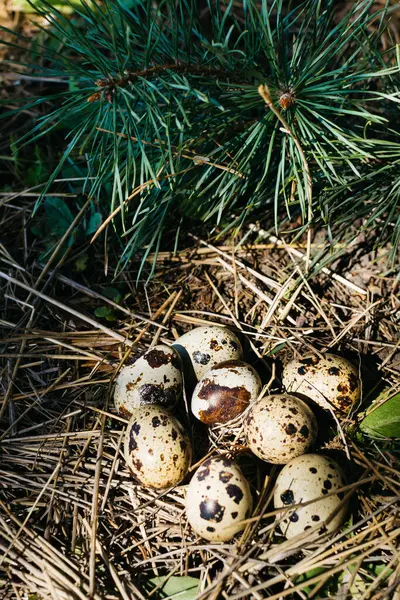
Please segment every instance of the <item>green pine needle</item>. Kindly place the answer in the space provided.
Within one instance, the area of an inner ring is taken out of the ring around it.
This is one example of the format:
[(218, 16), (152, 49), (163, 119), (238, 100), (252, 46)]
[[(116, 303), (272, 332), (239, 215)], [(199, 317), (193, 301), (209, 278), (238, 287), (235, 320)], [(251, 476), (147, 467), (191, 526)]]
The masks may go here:
[[(396, 173), (400, 152), (397, 134), (388, 128), (399, 109), (399, 66), (395, 49), (383, 52), (380, 43), (386, 15), (371, 12), (373, 0), (358, 1), (340, 22), (334, 20), (334, 2), (307, 1), (288, 13), (282, 0), (269, 4), (248, 0), (241, 3), (208, 1), (208, 12), (201, 14), (196, 1), (135, 2), (130, 9), (116, 0), (101, 4), (82, 2), (77, 19), (69, 19), (43, 0), (36, 11), (52, 25), (45, 33), (58, 42), (53, 50), (36, 47), (32, 65), (46, 52), (45, 66), (32, 66), (33, 74), (64, 78), (62, 92), (30, 102), (30, 108), (51, 100), (54, 106), (18, 144), (31, 143), (61, 124), (66, 132), (65, 149), (59, 165), (42, 192), (44, 198), (66, 159), (89, 161), (85, 192), (102, 204), (109, 226), (113, 226), (123, 245), (119, 266), (123, 269), (134, 252), (145, 249), (145, 256), (160, 245), (165, 228), (188, 217), (208, 221), (211, 228), (237, 228), (254, 209), (279, 226), (284, 214), (294, 218), (301, 214), (305, 226), (318, 221), (328, 224), (331, 234), (340, 236), (355, 216), (364, 218), (365, 229), (381, 223), (381, 242), (390, 237), (397, 244), (400, 236), (399, 177)], [(265, 103), (257, 88), (267, 86), (271, 104)], [(16, 35), (15, 46), (22, 42)]]

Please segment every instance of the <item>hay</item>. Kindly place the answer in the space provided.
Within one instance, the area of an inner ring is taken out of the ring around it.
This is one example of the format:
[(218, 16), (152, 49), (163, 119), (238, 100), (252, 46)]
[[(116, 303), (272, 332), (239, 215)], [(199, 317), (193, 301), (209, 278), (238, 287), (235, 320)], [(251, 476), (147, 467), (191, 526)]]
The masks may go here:
[[(101, 256), (87, 275), (74, 277), (68, 256), (61, 259), (57, 251), (44, 268), (29, 260), (30, 249), (22, 237), (20, 247), (5, 242), (0, 249), (0, 287), (2, 291), (2, 400), (0, 490), (0, 536), (3, 597), (67, 599), (159, 598), (163, 579), (180, 576), (199, 578), (198, 599), (324, 598), (329, 594), (340, 599), (399, 598), (399, 466), (392, 441), (378, 443), (355, 435), (356, 426), (366, 406), (384, 385), (400, 388), (399, 306), (394, 273), (383, 274), (379, 256), (365, 255), (362, 245), (350, 249), (329, 269), (321, 263), (312, 275), (305, 274), (305, 247), (287, 246), (272, 236), (262, 239), (254, 226), (238, 246), (214, 246), (206, 240), (194, 239), (192, 248), (174, 255), (159, 253), (154, 278), (147, 286), (135, 283), (135, 265), (111, 283), (125, 292), (120, 306), (102, 293), (107, 284), (90, 276), (101, 273)], [(310, 350), (320, 352), (331, 348), (356, 360), (364, 379), (364, 402), (351, 416), (323, 433), (323, 450), (345, 465), (349, 483), (345, 490), (352, 506), (345, 527), (333, 536), (315, 539), (308, 533), (287, 542), (276, 527), (271, 499), (277, 468), (256, 459), (245, 450), (241, 419), (207, 431), (181, 406), (179, 416), (192, 437), (196, 465), (213, 452), (237, 456), (256, 496), (255, 509), (243, 533), (231, 543), (211, 544), (195, 536), (185, 520), (184, 499), (185, 483), (161, 494), (144, 488), (134, 482), (125, 466), (121, 448), (125, 420), (115, 414), (111, 396), (113, 378), (121, 364), (157, 341), (170, 343), (188, 328), (205, 323), (219, 323), (237, 330), (245, 342), (247, 358), (260, 371), (266, 390), (279, 391), (281, 364)], [(4, 199), (3, 223), (20, 219), (20, 209), (31, 210), (30, 199)], [(112, 323), (93, 316), (97, 306), (107, 305), (116, 317)], [(311, 247), (312, 258), (321, 250), (317, 241)], [(161, 577), (150, 592), (149, 579)]]

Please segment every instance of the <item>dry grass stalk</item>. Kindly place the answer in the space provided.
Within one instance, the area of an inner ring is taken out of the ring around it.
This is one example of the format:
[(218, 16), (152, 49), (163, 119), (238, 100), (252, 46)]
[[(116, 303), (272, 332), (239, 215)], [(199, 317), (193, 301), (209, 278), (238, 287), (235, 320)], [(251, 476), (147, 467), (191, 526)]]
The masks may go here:
[[(252, 245), (247, 238), (246, 244), (215, 246), (208, 241), (196, 240), (197, 245), (175, 256), (168, 271), (170, 256), (160, 254), (153, 281), (146, 287), (133, 285), (134, 273), (127, 272), (113, 283), (129, 291), (127, 303), (120, 306), (104, 297), (101, 284), (76, 281), (59, 272), (61, 261), (38, 281), (37, 267), (22, 264), (20, 255), (3, 244), (0, 250), (3, 263), (2, 346), (2, 385), (3, 415), (0, 434), (2, 461), (0, 472), (0, 537), (5, 598), (22, 597), (34, 591), (44, 598), (158, 598), (161, 582), (151, 593), (144, 584), (157, 573), (162, 579), (187, 575), (200, 579), (198, 599), (235, 598), (318, 598), (336, 581), (344, 600), (394, 597), (399, 576), (398, 517), (400, 491), (399, 462), (390, 447), (357, 440), (352, 433), (358, 416), (339, 420), (323, 450), (343, 458), (347, 445), (352, 467), (349, 486), (344, 489), (351, 495), (353, 520), (334, 536), (285, 541), (277, 529), (271, 498), (277, 469), (251, 459), (245, 448), (241, 419), (209, 430), (208, 440), (191, 419), (188, 428), (195, 450), (194, 469), (211, 453), (220, 452), (239, 457), (253, 488), (256, 507), (241, 536), (231, 543), (209, 544), (196, 537), (187, 525), (184, 508), (185, 484), (159, 494), (135, 483), (125, 467), (121, 447), (126, 420), (116, 415), (110, 398), (112, 380), (124, 361), (156, 343), (169, 343), (186, 329), (207, 322), (233, 327), (243, 338), (249, 359), (261, 373), (267, 392), (279, 391), (281, 363), (305, 352), (323, 353), (332, 347), (357, 359), (368, 384), (367, 393), (376, 388), (378, 377), (395, 389), (400, 371), (398, 344), (399, 308), (393, 299), (394, 281), (389, 276), (380, 281), (380, 298), (372, 295), (351, 255), (346, 273), (324, 268), (311, 279), (304, 271), (305, 253), (276, 241)], [(100, 303), (116, 311), (113, 328), (90, 316)], [(374, 577), (371, 565), (381, 567)], [(65, 299), (74, 290), (73, 303)], [(316, 246), (307, 244), (311, 255)]]

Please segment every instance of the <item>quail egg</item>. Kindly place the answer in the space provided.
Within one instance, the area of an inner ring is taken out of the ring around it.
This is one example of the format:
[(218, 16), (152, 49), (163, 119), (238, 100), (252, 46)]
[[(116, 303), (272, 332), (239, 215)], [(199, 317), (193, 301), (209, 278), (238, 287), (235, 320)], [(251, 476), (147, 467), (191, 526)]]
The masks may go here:
[(307, 452), (315, 441), (318, 433), (317, 421), (312, 411), (305, 402), (288, 394), (281, 394), (263, 397), (251, 407), (244, 421), (244, 430), (249, 448), (260, 458), (271, 463), (283, 464), (288, 462), (293, 458)]
[(205, 326), (195, 328), (183, 335), (172, 344), (178, 351), (184, 363), (189, 361), (194, 371), (196, 378), (199, 379), (203, 376), (205, 372), (219, 363), (228, 360), (241, 360), (243, 355), (242, 346), (236, 335), (229, 329), (217, 326)]
[(296, 457), (284, 466), (277, 479), (274, 494), (274, 502), (275, 508), (284, 507), (288, 508), (292, 505), (314, 501), (307, 505), (290, 510), (278, 515), (280, 529), (288, 539), (293, 537), (314, 526), (320, 525), (319, 534), (336, 531), (342, 524), (346, 516), (347, 506), (338, 507), (344, 496), (344, 492), (330, 494), (345, 485), (344, 475), (338, 464), (329, 458), (321, 455), (313, 454), (306, 454)]
[(282, 379), (287, 391), (302, 394), (312, 399), (324, 409), (335, 409), (343, 413), (347, 414), (355, 403), (359, 401), (361, 394), (361, 385), (357, 369), (346, 359), (332, 354), (326, 354), (322, 357), (313, 355), (289, 362), (284, 369)]
[(261, 379), (253, 367), (243, 361), (231, 360), (219, 364), (206, 372), (196, 386), (192, 396), (191, 408), (194, 415), (201, 421), (209, 425), (220, 423), (226, 423), (240, 414), (247, 408), (249, 404), (257, 399), (262, 389)]
[(190, 441), (182, 426), (174, 416), (164, 409), (154, 404), (133, 409), (131, 418), (128, 423), (126, 433), (124, 448), (125, 459), (128, 466), (138, 481), (144, 486), (157, 489), (164, 489), (177, 485), (185, 476), (191, 463), (191, 446)]
[(186, 511), (188, 520), (194, 531), (202, 537), (210, 541), (228, 541), (238, 532), (245, 528), (245, 524), (240, 523), (251, 515), (252, 507), (252, 498), (248, 482), (234, 461), (223, 457), (217, 457), (206, 460), (196, 472), (187, 488), (186, 501)]
[(117, 411), (124, 415), (130, 415), (134, 409), (142, 405), (157, 404), (167, 409), (172, 409), (176, 404), (182, 392), (182, 383), (181, 360), (176, 350), (165, 345), (157, 345), (147, 351), (131, 365), (122, 368), (117, 378), (114, 395), (114, 400)]

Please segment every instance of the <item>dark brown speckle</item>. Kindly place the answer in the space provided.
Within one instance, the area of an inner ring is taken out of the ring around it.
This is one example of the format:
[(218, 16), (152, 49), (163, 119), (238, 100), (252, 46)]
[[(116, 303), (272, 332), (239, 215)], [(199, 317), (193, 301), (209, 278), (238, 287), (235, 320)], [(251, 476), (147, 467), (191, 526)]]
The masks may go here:
[(208, 499), (201, 502), (199, 506), (200, 510), (200, 514), (201, 518), (208, 521), (221, 522), (225, 511), (225, 508), (218, 503), (218, 501), (212, 499)]
[(349, 383), (351, 392), (354, 392), (359, 386), (359, 380), (357, 376), (353, 373), (350, 373), (349, 376)]
[(319, 534), (321, 535), (327, 532), (327, 528), (328, 527), (324, 526), (323, 527), (319, 529)]
[(140, 400), (141, 404), (158, 405), (169, 407), (174, 405), (178, 396), (181, 394), (181, 386), (177, 384), (164, 389), (163, 384), (155, 385), (157, 384), (144, 384), (139, 388)]
[(231, 472), (227, 471), (221, 471), (219, 474), (219, 480), (224, 483), (228, 483), (232, 477), (233, 475)]
[(202, 468), (199, 469), (196, 476), (198, 480), (199, 481), (203, 481), (210, 473), (210, 469), (209, 465), (205, 464), (204, 464)]
[(137, 459), (132, 459), (132, 464), (135, 469), (139, 472), (142, 470), (143, 464), (141, 460)]
[(307, 426), (305, 425), (304, 425), (300, 428), (299, 432), (304, 438), (308, 438), (309, 434), (309, 430)]
[(297, 431), (297, 429), (295, 425), (291, 423), (290, 423), (286, 426), (285, 430), (288, 435), (294, 435)]
[(193, 354), (193, 359), (195, 363), (199, 364), (206, 365), (210, 362), (211, 358), (210, 354), (203, 353), (199, 351), (195, 351)]
[(284, 505), (289, 505), (294, 503), (294, 495), (292, 491), (291, 489), (287, 490), (280, 495), (280, 497)]
[(351, 400), (349, 396), (345, 395), (346, 396), (340, 395), (338, 396), (337, 397), (337, 401), (339, 404), (341, 409), (343, 410), (347, 408), (351, 403)]
[(229, 496), (229, 497), (234, 498), (233, 499), (236, 504), (240, 504), (241, 501), (243, 497), (243, 492), (240, 487), (234, 484), (229, 484), (226, 486), (226, 490)]
[(329, 375), (334, 376), (335, 376), (339, 375), (340, 371), (340, 369), (336, 367), (330, 367), (328, 370)]
[(209, 379), (205, 379), (198, 393), (199, 398), (206, 400), (210, 403), (210, 407), (206, 410), (199, 411), (199, 417), (202, 422), (207, 424), (224, 423), (234, 418), (243, 412), (249, 404), (251, 395), (249, 391), (243, 386), (231, 387), (223, 386), (216, 384)]
[(219, 345), (217, 340), (216, 339), (212, 339), (210, 342), (210, 349), (215, 350), (213, 351), (218, 351), (222, 349), (223, 348)]
[(137, 449), (137, 443), (133, 431), (131, 430), (130, 432), (128, 448), (129, 450), (129, 452), (131, 452)]
[(316, 365), (318, 364), (320, 360), (318, 356), (310, 356), (312, 357), (307, 357), (298, 361), (302, 364), (308, 366)]
[(177, 361), (177, 357), (175, 355), (172, 351), (168, 353), (155, 348), (150, 350), (144, 355), (144, 359), (146, 360), (150, 367), (155, 369), (167, 364), (172, 363)]

